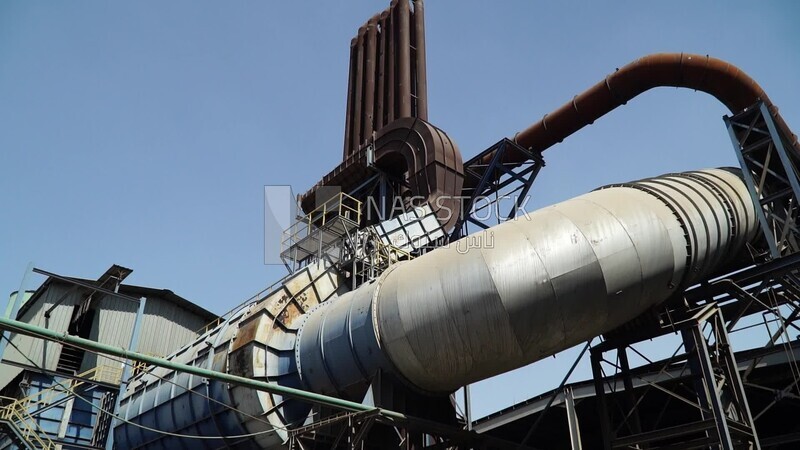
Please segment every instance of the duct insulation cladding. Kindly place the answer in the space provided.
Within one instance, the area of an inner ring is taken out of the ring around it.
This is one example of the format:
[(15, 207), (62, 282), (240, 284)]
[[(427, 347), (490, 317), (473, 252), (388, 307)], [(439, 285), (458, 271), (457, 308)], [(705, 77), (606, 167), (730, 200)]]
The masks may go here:
[[(221, 324), (171, 356), (170, 360), (322, 393), (331, 393), (360, 401), (372, 376), (381, 369), (426, 392), (441, 393), (529, 364), (615, 328), (691, 285), (730, 265), (757, 233), (755, 210), (739, 169), (717, 169), (669, 175), (607, 187), (512, 220), (406, 262), (392, 265), (379, 279), (348, 292), (334, 266), (321, 261), (303, 268), (261, 300), (245, 306)], [(191, 448), (286, 448), (287, 427), (307, 421), (310, 405), (276, 395), (154, 367), (132, 380), (121, 400), (120, 417), (114, 429), (115, 448), (171, 449), (182, 446), (186, 436), (206, 436), (192, 441)]]
[(603, 188), (517, 218), (411, 260), (393, 266), (376, 281), (323, 304), (310, 313), (300, 331), (296, 352), (298, 372), (306, 389), (324, 393), (347, 393), (379, 370), (390, 371), (417, 388), (433, 393), (452, 392), (460, 387), (532, 363), (618, 327), (690, 285), (701, 281), (731, 264), (756, 235), (757, 221), (754, 206), (738, 169), (715, 169), (667, 175)]

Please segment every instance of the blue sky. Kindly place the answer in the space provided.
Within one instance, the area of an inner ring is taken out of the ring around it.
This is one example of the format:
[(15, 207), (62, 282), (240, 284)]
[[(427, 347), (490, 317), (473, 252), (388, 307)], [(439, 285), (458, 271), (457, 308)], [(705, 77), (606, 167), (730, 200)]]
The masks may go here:
[[(167, 288), (215, 312), (222, 313), (283, 275), (284, 268), (263, 265), (263, 185), (288, 184), (301, 193), (337, 164), (341, 155), (349, 42), (363, 21), (389, 4), (383, 1), (311, 2), (41, 2), (7, 1), (0, 3), (0, 212), (0, 292), (16, 291), (27, 263), (63, 274), (94, 278), (114, 262), (135, 269), (129, 283)], [(789, 125), (800, 130), (800, 57), (800, 3), (789, 1), (755, 2), (507, 2), (430, 0), (426, 3), (430, 121), (448, 132), (466, 158), (525, 127), (619, 67), (642, 55), (663, 50), (707, 54), (733, 62), (757, 80), (780, 108)], [(547, 165), (534, 185), (532, 207), (539, 207), (575, 196), (601, 185), (676, 171), (736, 164), (721, 118), (726, 109), (706, 94), (664, 87), (641, 96), (545, 153)], [(475, 389), (477, 413), (488, 412), (556, 385), (572, 360), (568, 352), (527, 369), (482, 384)]]

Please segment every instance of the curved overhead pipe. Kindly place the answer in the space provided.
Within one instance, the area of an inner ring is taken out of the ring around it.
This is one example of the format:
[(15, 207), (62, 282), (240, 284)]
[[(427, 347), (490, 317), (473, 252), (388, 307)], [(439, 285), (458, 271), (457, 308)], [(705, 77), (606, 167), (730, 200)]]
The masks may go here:
[[(644, 92), (656, 87), (677, 87), (694, 89), (710, 94), (721, 102), (733, 113), (738, 113), (753, 105), (760, 100), (765, 103), (781, 131), (789, 138), (791, 146), (800, 154), (800, 144), (765, 92), (754, 80), (741, 70), (728, 62), (705, 55), (682, 53), (658, 53), (642, 57), (622, 67), (556, 110), (546, 115), (539, 121), (516, 134), (514, 139), (517, 144), (538, 151), (544, 151), (609, 112)], [(509, 158), (506, 163), (523, 162), (516, 160), (522, 156), (508, 153)], [(487, 155), (485, 162), (489, 161), (492, 155)]]

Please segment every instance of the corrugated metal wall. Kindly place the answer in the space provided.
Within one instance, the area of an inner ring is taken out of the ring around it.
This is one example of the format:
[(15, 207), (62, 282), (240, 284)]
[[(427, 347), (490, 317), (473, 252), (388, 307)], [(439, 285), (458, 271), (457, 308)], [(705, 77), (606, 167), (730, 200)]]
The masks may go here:
[[(80, 300), (79, 291), (63, 284), (51, 283), (41, 297), (33, 300), (29, 307), (19, 319), (24, 322), (62, 332), (66, 332), (75, 306)], [(12, 335), (11, 341), (35, 363), (49, 370), (55, 370), (61, 351), (62, 345), (56, 343), (19, 335)], [(5, 386), (23, 370), (9, 365), (4, 365), (0, 373), (0, 386)], [(3, 359), (27, 365), (31, 364), (10, 344), (6, 349)], [(45, 318), (45, 314), (58, 300), (62, 301), (49, 313), (49, 318)]]
[[(139, 352), (156, 356), (166, 356), (197, 337), (197, 332), (207, 324), (204, 319), (179, 307), (175, 303), (156, 297), (148, 297), (138, 347)], [(130, 301), (116, 297), (106, 296), (100, 300), (92, 325), (92, 332), (89, 338), (103, 343), (127, 348), (130, 342), (136, 312), (138, 305)], [(119, 366), (114, 360), (103, 356), (87, 354), (80, 370), (87, 370), (97, 365)]]
[[(173, 302), (159, 297), (148, 297), (138, 350), (143, 353), (158, 356), (166, 356), (197, 337), (197, 331), (205, 327), (207, 319), (181, 308)], [(18, 320), (60, 332), (67, 332), (75, 307), (82, 300), (82, 290), (57, 282), (50, 282), (40, 298), (34, 298), (28, 308)], [(127, 348), (131, 337), (138, 303), (110, 296), (104, 296), (98, 300), (89, 338), (103, 343)], [(61, 352), (62, 344), (12, 334), (11, 341), (37, 365), (55, 371)], [(109, 358), (87, 353), (84, 358), (80, 371), (85, 371), (99, 365), (118, 367), (119, 363)], [(5, 386), (23, 370), (4, 363), (0, 372), (0, 387)], [(30, 362), (9, 344), (2, 359), (30, 366)], [(59, 302), (46, 319), (45, 314), (56, 302)]]

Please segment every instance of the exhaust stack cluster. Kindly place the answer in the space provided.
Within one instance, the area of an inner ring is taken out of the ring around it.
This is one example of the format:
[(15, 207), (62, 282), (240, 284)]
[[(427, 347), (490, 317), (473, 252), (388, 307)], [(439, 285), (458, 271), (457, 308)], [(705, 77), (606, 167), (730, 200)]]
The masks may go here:
[(358, 34), (351, 42), (343, 160), (347, 159), (372, 137), (373, 133), (396, 119), (414, 116), (427, 121), (427, 97), (424, 16), (423, 0), (393, 0), (388, 9), (374, 16), (358, 30)]

